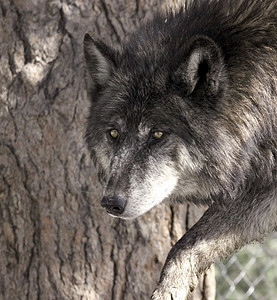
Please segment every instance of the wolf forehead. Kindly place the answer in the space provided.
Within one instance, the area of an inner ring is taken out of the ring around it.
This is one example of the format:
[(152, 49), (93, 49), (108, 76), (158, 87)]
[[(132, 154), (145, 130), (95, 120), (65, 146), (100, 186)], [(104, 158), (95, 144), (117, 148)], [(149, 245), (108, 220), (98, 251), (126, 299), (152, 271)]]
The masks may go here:
[(141, 137), (158, 130), (169, 132), (175, 132), (180, 126), (185, 130), (186, 123), (182, 105), (178, 104), (179, 100), (162, 93), (145, 93), (135, 88), (133, 92), (122, 94), (122, 91), (115, 93), (111, 96), (106, 95), (95, 104), (90, 114), (89, 119), (93, 122), (93, 126), (110, 129), (116, 129), (125, 132), (135, 133)]
[(166, 83), (166, 74), (160, 74), (160, 71), (153, 72), (147, 76), (146, 71), (131, 68), (126, 70), (121, 68), (111, 75), (103, 93), (97, 97), (96, 101), (92, 104), (92, 108), (90, 112), (91, 118), (98, 122), (103, 122), (117, 125), (121, 128), (127, 126), (129, 131), (133, 126), (141, 132), (149, 130), (148, 128), (159, 129), (164, 129), (172, 126), (171, 120), (177, 117), (180, 118), (184, 114), (187, 105), (184, 100), (168, 88)]

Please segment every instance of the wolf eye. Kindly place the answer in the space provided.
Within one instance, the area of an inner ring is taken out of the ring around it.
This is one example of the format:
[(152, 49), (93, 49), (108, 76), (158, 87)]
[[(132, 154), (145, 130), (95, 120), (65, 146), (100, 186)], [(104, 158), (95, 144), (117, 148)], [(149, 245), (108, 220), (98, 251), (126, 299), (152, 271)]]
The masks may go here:
[(159, 139), (163, 136), (163, 132), (161, 131), (157, 131), (153, 132), (153, 138), (155, 139)]
[(110, 129), (110, 134), (113, 139), (117, 139), (119, 134), (118, 135), (118, 131), (116, 129), (112, 129), (111, 131)]

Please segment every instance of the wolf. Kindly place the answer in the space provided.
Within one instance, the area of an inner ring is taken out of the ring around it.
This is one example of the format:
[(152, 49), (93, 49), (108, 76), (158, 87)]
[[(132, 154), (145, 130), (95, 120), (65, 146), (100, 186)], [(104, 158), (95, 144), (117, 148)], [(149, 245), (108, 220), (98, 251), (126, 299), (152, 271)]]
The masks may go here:
[(151, 299), (186, 299), (197, 284), (197, 277), (215, 261), (223, 259), (243, 246), (254, 241), (260, 241), (269, 233), (277, 229), (277, 9), (277, 1), (267, 0), (194, 0), (176, 12), (159, 13), (144, 25), (125, 42), (113, 47), (87, 33), (84, 38), (84, 53), (86, 64), (86, 82), (90, 105), (86, 131), (86, 140), (91, 156), (99, 170), (99, 177), (104, 187), (102, 205), (110, 215), (125, 219), (138, 217), (166, 199), (190, 202), (209, 207), (203, 216), (171, 249)]

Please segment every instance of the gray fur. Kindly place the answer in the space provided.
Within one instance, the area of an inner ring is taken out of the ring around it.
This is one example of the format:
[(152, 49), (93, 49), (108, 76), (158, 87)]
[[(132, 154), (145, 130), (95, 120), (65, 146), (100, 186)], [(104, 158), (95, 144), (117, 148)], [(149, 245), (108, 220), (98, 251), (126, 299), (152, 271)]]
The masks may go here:
[[(197, 277), (216, 260), (224, 258), (248, 243), (261, 240), (277, 227), (277, 89), (277, 2), (269, 0), (210, 0), (204, 1), (196, 0), (178, 13), (157, 16), (133, 35), (117, 52), (89, 35), (85, 36), (85, 56), (87, 64), (87, 86), (91, 102), (87, 128), (87, 143), (92, 157), (99, 169), (99, 177), (104, 185), (104, 196), (102, 204), (110, 214), (126, 219), (139, 216), (167, 198), (210, 206), (207, 211), (195, 226), (189, 230), (171, 250), (164, 266), (160, 280), (151, 299), (185, 299), (197, 283)], [(116, 129), (119, 134), (116, 139), (110, 137), (111, 129)], [(161, 138), (155, 139), (154, 131), (164, 132)], [(115, 198), (122, 207), (118, 210)]]

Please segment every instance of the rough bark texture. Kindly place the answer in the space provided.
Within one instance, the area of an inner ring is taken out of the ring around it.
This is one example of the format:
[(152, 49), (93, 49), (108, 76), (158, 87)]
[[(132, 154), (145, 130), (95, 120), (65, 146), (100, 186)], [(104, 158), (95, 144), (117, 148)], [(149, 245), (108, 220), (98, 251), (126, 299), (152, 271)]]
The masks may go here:
[[(110, 42), (120, 42), (145, 19), (150, 18), (154, 11), (164, 5), (161, 0), (140, 0), (135, 1), (115, 0), (89, 0), (44, 1), (0, 0), (0, 138), (0, 300), (45, 299), (148, 299), (158, 279), (164, 261), (171, 246), (200, 215), (192, 206), (181, 205), (177, 206), (161, 205), (137, 220), (125, 221), (114, 219), (105, 214), (99, 206), (100, 189), (84, 143), (84, 125), (88, 104), (83, 78), (83, 61), (82, 42), (84, 33), (89, 30)], [(201, 279), (195, 299), (214, 299), (214, 276), (206, 276)]]

